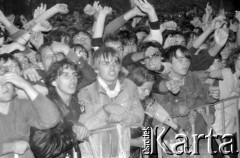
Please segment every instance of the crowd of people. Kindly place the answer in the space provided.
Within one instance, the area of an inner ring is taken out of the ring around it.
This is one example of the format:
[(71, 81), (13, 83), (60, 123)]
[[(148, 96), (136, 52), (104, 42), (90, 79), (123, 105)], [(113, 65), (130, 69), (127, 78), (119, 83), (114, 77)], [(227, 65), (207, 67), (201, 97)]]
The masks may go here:
[[(41, 4), (35, 9), (31, 20), (21, 15), (18, 23), (13, 13), (5, 14), (0, 11), (0, 111), (0, 158), (54, 158), (123, 158), (158, 157), (157, 133), (153, 134), (152, 144), (153, 154), (143, 155), (142, 151), (146, 145), (143, 130), (147, 128), (164, 127), (168, 129), (161, 144), (167, 148), (162, 154), (164, 158), (175, 157), (177, 155), (170, 155), (167, 147), (176, 142), (175, 135), (179, 133), (185, 134), (189, 137), (193, 134), (207, 134), (210, 126), (219, 137), (227, 133), (232, 135), (233, 148), (237, 149), (236, 143), (237, 123), (235, 117), (237, 101), (230, 101), (223, 103), (217, 103), (221, 100), (240, 95), (239, 79), (240, 75), (240, 11), (231, 16), (225, 14), (224, 8), (218, 11), (212, 9), (211, 5), (207, 4), (203, 15), (195, 13), (188, 13), (177, 16), (166, 16), (159, 15), (147, 0), (134, 0), (132, 9), (122, 15), (112, 11), (111, 6), (103, 6), (97, 1), (92, 4), (86, 5), (81, 16), (77, 10), (70, 13), (66, 4), (57, 4), (48, 9), (46, 4)], [(223, 133), (221, 111), (223, 107), (225, 114), (225, 132)], [(219, 141), (214, 140), (211, 147), (217, 151)], [(217, 152), (213, 157), (224, 157), (223, 153)], [(210, 103), (215, 105), (207, 108), (200, 108)], [(237, 153), (230, 153), (230, 157), (238, 157)], [(185, 154), (177, 157), (192, 157)]]

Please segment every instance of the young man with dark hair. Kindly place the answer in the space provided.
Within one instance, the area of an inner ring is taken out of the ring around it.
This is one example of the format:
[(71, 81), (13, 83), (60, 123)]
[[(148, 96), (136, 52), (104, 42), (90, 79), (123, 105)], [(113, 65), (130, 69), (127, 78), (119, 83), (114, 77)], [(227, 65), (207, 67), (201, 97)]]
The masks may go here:
[[(195, 124), (195, 134), (208, 134), (207, 126), (201, 114), (204, 110), (195, 111), (191, 109), (193, 109), (206, 104), (216, 102), (219, 97), (219, 88), (212, 86), (208, 86), (202, 83), (196, 74), (188, 71), (190, 66), (191, 60), (191, 55), (188, 49), (183, 46), (179, 45), (177, 46), (172, 46), (168, 48), (165, 54), (166, 60), (171, 63), (171, 70), (169, 74), (158, 79), (153, 87), (153, 91), (154, 95), (157, 99), (158, 103), (162, 105), (168, 112), (172, 117), (176, 119), (181, 128), (185, 130), (186, 133), (191, 134), (192, 131), (191, 126), (193, 120)], [(170, 130), (164, 138), (164, 139), (169, 141), (174, 140), (173, 135), (173, 130)], [(213, 116), (214, 108), (210, 109), (210, 114), (207, 114), (209, 121), (213, 122)]]
[[(56, 105), (60, 113), (61, 117), (61, 121), (58, 125), (51, 129), (47, 130), (38, 130), (33, 128), (31, 131), (31, 147), (36, 157), (42, 158), (43, 157), (66, 157), (67, 154), (72, 156), (73, 152), (73, 145), (78, 149), (78, 140), (82, 140), (87, 137), (89, 133), (86, 127), (79, 125), (78, 121), (80, 114), (84, 112), (84, 107), (78, 101), (76, 94), (77, 87), (77, 83), (81, 81), (81, 74), (78, 69), (76, 64), (66, 59), (63, 60), (58, 61), (51, 65), (47, 73), (46, 80), (46, 84), (49, 90), (48, 98), (53, 101)], [(78, 150), (78, 155), (80, 155), (80, 151)], [(75, 137), (74, 132), (76, 135)]]
[(83, 157), (115, 157), (124, 156), (129, 157), (130, 151), (130, 130), (129, 125), (137, 124), (142, 123), (143, 119), (143, 110), (140, 102), (136, 93), (137, 89), (135, 84), (131, 81), (125, 78), (121, 78), (120, 72), (121, 70), (121, 59), (117, 51), (112, 48), (108, 47), (102, 47), (95, 52), (93, 58), (94, 68), (97, 75), (97, 81), (79, 91), (78, 97), (79, 101), (83, 103), (86, 108), (86, 112), (81, 116), (79, 121), (85, 125), (89, 130), (93, 130), (107, 126), (110, 126), (110, 124), (116, 124), (117, 128), (109, 131), (95, 134), (89, 137), (89, 142), (85, 142), (80, 145)]

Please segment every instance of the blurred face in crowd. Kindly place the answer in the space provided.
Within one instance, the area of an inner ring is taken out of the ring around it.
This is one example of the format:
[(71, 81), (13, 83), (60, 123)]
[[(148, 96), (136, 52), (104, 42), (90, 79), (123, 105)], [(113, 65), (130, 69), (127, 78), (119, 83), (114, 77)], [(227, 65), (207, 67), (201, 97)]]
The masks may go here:
[(148, 81), (150, 82), (145, 82), (142, 86), (138, 86), (137, 88), (138, 94), (140, 100), (144, 100), (147, 96), (149, 96), (153, 86), (154, 82), (152, 82)]
[(161, 54), (158, 49), (151, 46), (152, 47), (147, 48), (146, 52), (149, 51), (154, 51), (153, 55), (154, 54), (152, 57), (150, 57), (143, 60), (145, 61), (141, 63), (144, 64), (147, 69), (152, 70), (157, 70), (159, 66), (160, 64), (161, 66), (161, 61), (162, 59)]
[(172, 64), (171, 62), (172, 66), (171, 73), (172, 75), (178, 77), (176, 78), (180, 78), (186, 75), (187, 75), (189, 68), (190, 64), (190, 60), (187, 58), (185, 56), (180, 50), (177, 50), (176, 53), (176, 58), (174, 55), (172, 58)]
[(4, 76), (2, 75), (0, 75), (0, 102), (8, 102), (12, 100), (14, 93), (14, 86), (10, 83), (5, 83), (4, 78)]
[(51, 48), (52, 47), (46, 47), (44, 48), (43, 48), (41, 52), (40, 51), (42, 58), (42, 63), (45, 70), (46, 71), (48, 71), (49, 68), (54, 62), (59, 61), (63, 59), (64, 59), (64, 55), (61, 53), (54, 53)]
[(109, 42), (104, 44), (108, 47), (114, 48), (118, 53), (121, 59), (123, 59), (124, 56), (123, 51), (123, 46), (121, 42)]
[(220, 53), (222, 61), (223, 60), (229, 59), (228, 58), (229, 56), (231, 51), (229, 47), (227, 46), (226, 45)]
[(77, 85), (78, 78), (77, 76), (77, 72), (71, 68), (69, 67), (67, 68), (65, 68), (59, 72), (59, 74), (55, 81), (52, 83), (58, 93), (61, 96), (71, 95), (75, 93)]
[(183, 36), (181, 35), (175, 35), (174, 38), (175, 40), (174, 45), (179, 45), (186, 46), (186, 42)]
[(124, 46), (123, 49), (123, 56), (124, 58), (127, 54), (132, 53), (137, 51), (137, 45), (134, 43), (130, 43), (132, 42), (128, 43), (128, 45)]
[(84, 33), (82, 32), (78, 33), (74, 38), (73, 36), (73, 44), (80, 44), (84, 46), (88, 51), (90, 51), (92, 46), (91, 43), (91, 38)]
[(98, 64), (98, 65), (95, 71), (107, 84), (111, 84), (117, 81), (119, 73), (121, 69), (121, 67), (120, 58), (117, 56), (109, 56), (105, 58), (103, 56), (99, 59)]
[(1, 67), (6, 68), (4, 69), (8, 72), (12, 72), (15, 73), (19, 75), (21, 74), (21, 71), (19, 66), (17, 62), (13, 60), (7, 60), (9, 61), (4, 62), (6, 61), (0, 61), (0, 63)]
[(84, 49), (80, 47), (76, 47), (75, 49), (74, 47), (74, 51), (78, 56), (82, 57), (85, 61), (88, 61), (88, 54)]

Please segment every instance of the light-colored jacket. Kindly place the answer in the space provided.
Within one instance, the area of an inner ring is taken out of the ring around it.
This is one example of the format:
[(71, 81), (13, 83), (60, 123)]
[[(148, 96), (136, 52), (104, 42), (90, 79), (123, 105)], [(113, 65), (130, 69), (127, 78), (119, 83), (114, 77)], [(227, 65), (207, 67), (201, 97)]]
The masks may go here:
[[(110, 103), (115, 103), (121, 106), (125, 106), (129, 111), (129, 116), (127, 120), (122, 123), (129, 124), (142, 124), (144, 116), (144, 112), (137, 93), (137, 88), (135, 84), (131, 81), (127, 79), (124, 79), (120, 82), (121, 86), (121, 90), (117, 97), (113, 98), (109, 98), (104, 90), (97, 81), (86, 87), (81, 90), (78, 95), (78, 98), (81, 103), (85, 105), (85, 113), (80, 116), (79, 122), (83, 123), (89, 130), (97, 129), (105, 126), (109, 124), (107, 121), (108, 116), (104, 110), (103, 106)], [(113, 157), (124, 158), (128, 158), (130, 154), (130, 128), (122, 126), (122, 128), (96, 134), (89, 137), (88, 140), (80, 144), (81, 153), (83, 158), (108, 158)]]

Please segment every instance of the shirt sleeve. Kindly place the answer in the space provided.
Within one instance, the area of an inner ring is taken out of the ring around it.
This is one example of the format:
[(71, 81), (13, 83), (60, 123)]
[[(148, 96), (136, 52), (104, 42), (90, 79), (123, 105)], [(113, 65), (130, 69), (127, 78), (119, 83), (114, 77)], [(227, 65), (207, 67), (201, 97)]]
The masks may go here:
[[(23, 113), (25, 117), (26, 115), (26, 122), (27, 122), (29, 126), (34, 127), (41, 130), (48, 129), (55, 126), (59, 121), (60, 119), (60, 115), (54, 103), (52, 102), (46, 97), (40, 94), (39, 94), (34, 101), (25, 100), (22, 102), (22, 106), (24, 103)], [(54, 107), (56, 108), (51, 108)]]
[(210, 56), (210, 55), (207, 49), (206, 50), (202, 50), (198, 55), (192, 55), (192, 58), (190, 67), (190, 71), (197, 71), (206, 70), (213, 64), (215, 57)]

